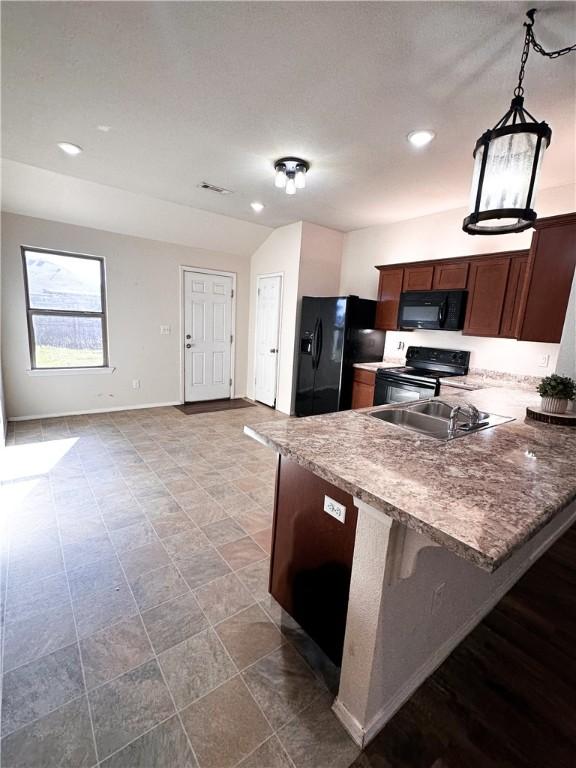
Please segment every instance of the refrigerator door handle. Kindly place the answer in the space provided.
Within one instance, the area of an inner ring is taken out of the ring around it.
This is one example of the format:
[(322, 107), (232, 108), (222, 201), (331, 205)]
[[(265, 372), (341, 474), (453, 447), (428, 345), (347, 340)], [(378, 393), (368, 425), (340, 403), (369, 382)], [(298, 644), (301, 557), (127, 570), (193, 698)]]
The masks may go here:
[(318, 368), (319, 363), (322, 352), (323, 340), (323, 327), (321, 319), (318, 321), (317, 336), (318, 334), (317, 343), (316, 368)]
[(312, 343), (312, 367), (314, 371), (316, 368), (317, 351), (318, 337), (318, 333), (319, 319), (317, 318), (315, 322)]

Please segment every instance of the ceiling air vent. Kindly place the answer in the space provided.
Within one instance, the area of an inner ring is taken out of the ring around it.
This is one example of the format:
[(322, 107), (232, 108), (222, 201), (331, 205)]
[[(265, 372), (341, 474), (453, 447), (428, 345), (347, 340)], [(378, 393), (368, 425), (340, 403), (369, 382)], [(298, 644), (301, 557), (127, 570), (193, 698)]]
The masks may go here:
[(231, 190), (214, 185), (204, 181), (203, 181), (198, 184), (198, 187), (201, 189), (207, 190), (223, 195), (233, 194), (232, 190)]

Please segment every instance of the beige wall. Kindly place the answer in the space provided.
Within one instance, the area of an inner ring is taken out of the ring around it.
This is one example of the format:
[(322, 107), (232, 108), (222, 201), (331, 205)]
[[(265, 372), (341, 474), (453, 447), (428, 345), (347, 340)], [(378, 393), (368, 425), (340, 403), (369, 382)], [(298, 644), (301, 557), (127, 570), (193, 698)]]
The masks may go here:
[(98, 183), (9, 160), (4, 159), (1, 167), (2, 187), (2, 210), (32, 217), (78, 225), (133, 236), (229, 254), (249, 256), (268, 236), (273, 229), (254, 222), (246, 221)]
[(320, 296), (338, 295), (343, 237), (343, 233), (307, 222), (298, 222), (275, 230), (253, 255), (251, 262), (251, 288), (247, 393), (249, 398), (254, 396), (254, 354), (257, 302), (257, 279), (260, 274), (283, 273), (282, 312), (278, 367), (277, 409), (287, 413), (293, 412), (297, 372), (297, 340), (299, 333), (301, 297), (305, 295)]
[(335, 230), (307, 222), (302, 222), (302, 237), (300, 261), (299, 288), (299, 297), (306, 295), (315, 296), (339, 296), (339, 288), (344, 234)]
[[(467, 210), (462, 208), (433, 215), (350, 232), (345, 235), (340, 286), (340, 294), (354, 293), (366, 298), (376, 298), (378, 280), (375, 265), (429, 259), (436, 259), (499, 251), (529, 248), (532, 230), (523, 233), (499, 236), (470, 236), (461, 231), (461, 225)], [(459, 332), (418, 331), (414, 332), (387, 332), (385, 356), (403, 356), (404, 351), (398, 351), (398, 343), (465, 349), (471, 351), (471, 366), (521, 374), (544, 375), (554, 370), (558, 353), (558, 344), (541, 344), (502, 339), (486, 339), (464, 336)], [(540, 191), (537, 208), (540, 216), (548, 216), (576, 210), (576, 187), (572, 185)], [(548, 356), (548, 365), (540, 366), (543, 356)]]
[[(235, 395), (245, 395), (249, 298), (249, 257), (220, 253), (13, 214), (5, 213), (3, 217), (2, 258), (2, 359), (8, 417), (37, 416), (143, 405), (179, 402), (181, 398), (180, 335), (180, 311), (181, 305), (180, 266), (228, 271), (237, 273), (235, 380)], [(104, 256), (106, 260), (110, 365), (117, 367), (113, 374), (79, 374), (30, 376), (27, 372), (30, 366), (20, 248), (22, 244)], [(160, 335), (159, 325), (170, 325), (171, 335)], [(141, 379), (141, 390), (132, 389), (132, 379)]]
[(264, 243), (256, 250), (251, 259), (249, 336), (247, 370), (247, 397), (254, 398), (254, 355), (257, 301), (257, 279), (259, 275), (281, 273), (283, 277), (282, 311), (279, 346), (278, 366), (277, 409), (287, 413), (291, 413), (294, 370), (294, 359), (295, 337), (297, 325), (297, 309), (302, 221), (275, 229)]

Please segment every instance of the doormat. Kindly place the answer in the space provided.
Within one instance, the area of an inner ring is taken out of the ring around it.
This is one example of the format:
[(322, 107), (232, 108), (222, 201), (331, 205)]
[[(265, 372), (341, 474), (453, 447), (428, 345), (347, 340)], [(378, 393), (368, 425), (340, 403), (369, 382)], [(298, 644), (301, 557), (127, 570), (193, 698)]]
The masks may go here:
[(228, 399), (219, 399), (206, 401), (187, 403), (173, 406), (187, 415), (197, 414), (244, 408), (255, 406), (256, 404), (242, 398)]

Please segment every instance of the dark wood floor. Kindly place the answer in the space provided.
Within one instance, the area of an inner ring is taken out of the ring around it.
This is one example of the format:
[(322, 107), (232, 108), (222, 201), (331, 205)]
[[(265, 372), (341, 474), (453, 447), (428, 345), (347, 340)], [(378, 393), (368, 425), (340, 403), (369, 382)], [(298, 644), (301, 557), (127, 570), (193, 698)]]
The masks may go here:
[(576, 529), (575, 525), (544, 555), (391, 720), (351, 768), (576, 768)]

